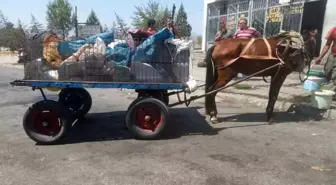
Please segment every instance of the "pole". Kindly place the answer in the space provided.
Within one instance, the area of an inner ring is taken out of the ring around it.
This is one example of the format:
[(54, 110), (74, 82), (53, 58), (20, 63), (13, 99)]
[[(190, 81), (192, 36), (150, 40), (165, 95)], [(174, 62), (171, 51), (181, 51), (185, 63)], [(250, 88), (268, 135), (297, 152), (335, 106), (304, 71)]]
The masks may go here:
[(76, 37), (78, 40), (78, 24), (77, 11), (77, 6), (75, 6), (75, 31)]

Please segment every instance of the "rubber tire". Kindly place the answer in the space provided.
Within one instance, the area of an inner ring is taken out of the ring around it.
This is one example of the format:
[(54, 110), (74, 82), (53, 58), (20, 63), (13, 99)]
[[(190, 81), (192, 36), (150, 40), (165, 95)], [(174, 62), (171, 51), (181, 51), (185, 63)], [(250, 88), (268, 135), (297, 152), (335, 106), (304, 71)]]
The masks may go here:
[[(128, 129), (133, 135), (136, 139), (145, 140), (149, 140), (158, 139), (161, 135), (165, 128), (167, 124), (169, 116), (169, 110), (167, 106), (161, 101), (155, 98), (144, 98), (142, 99), (137, 99), (127, 112), (126, 117), (126, 125)], [(139, 105), (147, 103), (145, 104), (149, 103), (153, 104), (157, 106), (162, 110), (160, 110), (162, 117), (162, 122), (159, 127), (158, 126), (154, 132), (150, 131), (147, 131), (142, 129), (137, 126), (134, 119), (135, 117), (134, 113)]]
[(91, 96), (88, 91), (82, 88), (63, 88), (59, 94), (59, 98), (58, 102), (64, 107), (66, 107), (65, 102), (64, 104), (65, 99), (69, 93), (78, 93), (84, 97), (83, 106), (83, 107), (75, 112), (68, 108), (72, 114), (75, 118), (81, 118), (85, 116), (90, 110), (92, 106), (92, 100)]
[(163, 96), (162, 98), (158, 95), (152, 96), (154, 95), (149, 96), (145, 95), (145, 96), (139, 93), (137, 99), (136, 99), (128, 106), (127, 111), (129, 111), (132, 106), (139, 101), (143, 100), (145, 98), (155, 98), (162, 101), (168, 106), (169, 104), (169, 96), (165, 93), (161, 96)]
[(167, 92), (163, 92), (157, 91), (159, 92), (142, 93), (138, 93), (138, 98), (147, 97), (152, 97), (158, 99), (162, 101), (167, 105), (169, 104), (169, 97)]
[[(44, 100), (34, 104), (30, 107), (28, 109), (24, 115), (23, 120), (23, 126), (24, 130), (28, 137), (39, 144), (54, 144), (58, 142), (63, 139), (70, 128), (71, 128), (72, 124), (69, 114), (70, 113), (65, 110), (67, 109), (62, 109), (62, 106), (57, 102), (52, 100), (48, 100), (44, 101)], [(61, 127), (60, 131), (57, 135), (53, 137), (49, 137), (44, 135), (39, 134), (33, 131), (30, 127), (31, 122), (30, 120), (32, 115), (37, 111), (42, 111), (44, 110), (51, 110), (57, 112), (59, 112), (59, 118), (61, 123)]]

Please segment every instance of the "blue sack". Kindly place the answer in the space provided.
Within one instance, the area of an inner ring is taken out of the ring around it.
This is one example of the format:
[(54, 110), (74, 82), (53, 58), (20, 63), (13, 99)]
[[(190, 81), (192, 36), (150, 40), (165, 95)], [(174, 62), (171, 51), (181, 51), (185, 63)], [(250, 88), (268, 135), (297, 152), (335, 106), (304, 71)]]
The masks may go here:
[(72, 54), (77, 52), (85, 43), (86, 42), (78, 41), (71, 41), (69, 42), (61, 42), (57, 43), (57, 49), (59, 54), (63, 59), (67, 58), (72, 55)]
[(159, 51), (162, 47), (166, 39), (172, 38), (173, 35), (171, 33), (168, 28), (165, 28), (155, 34), (151, 36), (147, 39), (140, 45), (137, 47), (135, 52), (132, 58), (132, 63), (133, 61), (138, 62), (150, 62), (159, 58), (158, 53), (157, 53), (159, 48)]
[(90, 37), (86, 40), (86, 43), (91, 44), (95, 44), (97, 38), (99, 37), (104, 41), (105, 45), (107, 45), (114, 41), (114, 32), (104, 32), (106, 33), (102, 33), (94, 35)]
[(122, 66), (129, 66), (129, 62), (131, 58), (131, 48), (116, 47), (115, 49), (110, 49), (112, 48), (107, 49), (106, 56), (108, 61), (114, 61), (117, 65)]

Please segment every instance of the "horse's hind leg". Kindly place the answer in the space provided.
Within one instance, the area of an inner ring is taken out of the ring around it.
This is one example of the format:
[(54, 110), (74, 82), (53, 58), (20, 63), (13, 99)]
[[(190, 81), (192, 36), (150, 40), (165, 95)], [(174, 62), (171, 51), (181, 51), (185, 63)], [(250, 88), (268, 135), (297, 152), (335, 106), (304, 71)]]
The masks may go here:
[(287, 74), (281, 73), (281, 70), (277, 76), (272, 76), (271, 81), (269, 93), (269, 97), (268, 104), (266, 110), (267, 117), (267, 121), (269, 124), (273, 124), (275, 122), (273, 113), (274, 109), (275, 102), (276, 102), (282, 85), (284, 82), (287, 76)]
[[(215, 90), (225, 86), (226, 85), (235, 77), (236, 73), (231, 70), (230, 68), (225, 68), (227, 69), (218, 71), (218, 78), (212, 90)], [(218, 111), (217, 113), (217, 108), (215, 100), (216, 94), (219, 92), (217, 92), (210, 95), (209, 95), (208, 99), (209, 103), (207, 108), (210, 115), (210, 121), (214, 124), (218, 123), (218, 119), (217, 117)]]

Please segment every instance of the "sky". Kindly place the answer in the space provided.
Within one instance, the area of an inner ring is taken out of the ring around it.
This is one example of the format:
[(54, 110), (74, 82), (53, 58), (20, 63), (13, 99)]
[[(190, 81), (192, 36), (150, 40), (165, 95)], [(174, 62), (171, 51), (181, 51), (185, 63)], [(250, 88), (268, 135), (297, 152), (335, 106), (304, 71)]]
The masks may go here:
[[(85, 22), (92, 8), (95, 11), (103, 26), (106, 24), (110, 29), (115, 18), (114, 11), (119, 15), (129, 24), (131, 24), (131, 17), (135, 10), (134, 6), (139, 5), (146, 4), (148, 0), (68, 0), (73, 6), (77, 6), (78, 18), (78, 22)], [(31, 19), (31, 14), (33, 14), (38, 21), (44, 25), (46, 25), (46, 5), (51, 0), (0, 0), (0, 9), (8, 20), (16, 24), (19, 18), (26, 26), (30, 23)], [(158, 0), (164, 6), (172, 7), (174, 2), (176, 7), (176, 13), (182, 2), (188, 15), (188, 20), (192, 27), (192, 32), (198, 34), (202, 34), (203, 18), (203, 0)]]

